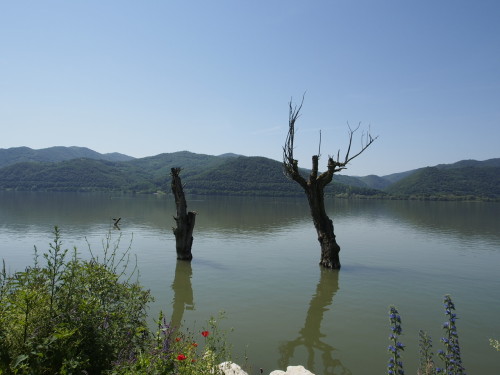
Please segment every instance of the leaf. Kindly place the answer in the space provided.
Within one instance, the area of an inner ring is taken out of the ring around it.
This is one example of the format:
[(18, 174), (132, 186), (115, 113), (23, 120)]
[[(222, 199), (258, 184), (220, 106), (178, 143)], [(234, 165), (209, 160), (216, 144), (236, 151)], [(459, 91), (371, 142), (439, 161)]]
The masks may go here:
[(18, 356), (17, 357), (13, 365), (13, 367), (14, 369), (19, 367), (20, 364), (29, 358), (29, 356), (24, 354)]

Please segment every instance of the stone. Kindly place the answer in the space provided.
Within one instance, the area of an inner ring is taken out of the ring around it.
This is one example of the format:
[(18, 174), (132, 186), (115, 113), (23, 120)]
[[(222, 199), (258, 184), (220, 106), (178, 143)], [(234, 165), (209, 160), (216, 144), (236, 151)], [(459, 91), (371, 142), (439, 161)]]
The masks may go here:
[[(240, 366), (232, 362), (224, 362), (219, 364), (219, 368), (223, 373), (225, 375), (248, 375)], [(288, 366), (286, 372), (281, 370), (276, 370), (272, 371), (269, 375), (316, 375), (306, 369), (302, 366)]]
[(220, 364), (219, 363), (219, 368), (223, 371), (224, 375), (248, 375), (240, 366), (234, 363), (230, 362), (224, 362)]
[(314, 375), (314, 374), (306, 369), (302, 366), (288, 366), (286, 371), (276, 370), (270, 373), (269, 375)]

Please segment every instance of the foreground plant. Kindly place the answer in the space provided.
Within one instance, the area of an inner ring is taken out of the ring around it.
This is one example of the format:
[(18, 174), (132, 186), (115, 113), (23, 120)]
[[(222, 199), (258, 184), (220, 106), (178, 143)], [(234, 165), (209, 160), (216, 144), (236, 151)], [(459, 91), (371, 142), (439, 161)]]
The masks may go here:
[(465, 370), (462, 364), (461, 355), (456, 324), (457, 315), (454, 312), (456, 308), (449, 295), (447, 295), (444, 302), (445, 312), (448, 318), (448, 321), (444, 323), (443, 328), (445, 331), (445, 336), (440, 340), (444, 343), (445, 349), (438, 352), (441, 359), (444, 363), (443, 373), (453, 375), (460, 375), (465, 374)]
[(7, 274), (4, 266), (0, 276), (0, 374), (61, 374), (80, 373), (99, 374), (111, 369), (113, 362), (145, 346), (148, 340), (146, 307), (151, 298), (149, 293), (138, 284), (118, 275), (115, 271), (119, 265), (126, 270), (128, 262), (123, 254), (116, 258), (119, 242), (109, 251), (105, 261), (101, 262), (92, 256), (90, 260), (81, 260), (75, 248), (70, 259), (67, 248), (63, 250), (60, 231), (55, 226), (54, 241), (43, 255), (46, 264), (41, 264), (35, 246), (34, 265), (12, 275)]
[[(177, 374), (188, 375), (211, 374), (224, 374), (218, 365), (228, 360), (230, 356), (224, 333), (219, 329), (217, 320), (213, 318), (209, 319), (207, 329), (201, 331), (197, 330), (181, 329), (169, 325), (165, 317), (160, 313), (157, 332), (149, 347), (132, 357), (116, 363), (110, 374), (115, 375), (150, 374)], [(224, 317), (221, 313), (220, 318)]]
[(430, 336), (424, 331), (420, 329), (419, 334), (420, 362), (418, 373), (418, 375), (430, 375), (435, 374), (435, 365), (433, 357), (434, 354), (432, 350), (432, 340)]
[(404, 375), (403, 364), (400, 358), (400, 351), (404, 351), (404, 345), (399, 341), (399, 337), (402, 333), (401, 318), (397, 310), (393, 305), (390, 308), (389, 314), (391, 325), (391, 334), (389, 337), (392, 343), (388, 348), (388, 350), (391, 354), (388, 365), (388, 375)]
[[(445, 312), (447, 319), (443, 326), (446, 335), (440, 340), (444, 345), (444, 350), (439, 350), (438, 354), (444, 365), (443, 368), (436, 367), (434, 362), (432, 348), (432, 339), (424, 331), (420, 330), (419, 334), (420, 338), (419, 342), (420, 352), (420, 365), (417, 373), (420, 375), (433, 375), (437, 374), (456, 375), (466, 375), (465, 370), (462, 364), (460, 348), (456, 324), (457, 316), (454, 312), (456, 307), (448, 294), (444, 299)], [(404, 346), (397, 340), (402, 331), (401, 324), (401, 319), (398, 312), (395, 307), (391, 307), (389, 312), (392, 332), (389, 338), (392, 342), (388, 349), (391, 355), (388, 366), (388, 374), (404, 374), (403, 367), (403, 363), (400, 358), (400, 351), (404, 351)]]
[(206, 328), (200, 331), (182, 331), (177, 327), (170, 327), (162, 313), (158, 320), (158, 329), (156, 333), (149, 332), (147, 321), (147, 305), (152, 299), (149, 293), (139, 285), (137, 267), (129, 268), (129, 248), (123, 252), (119, 251), (120, 236), (114, 243), (110, 233), (103, 242), (103, 251), (100, 257), (93, 254), (90, 248), (90, 260), (81, 260), (75, 248), (72, 257), (68, 258), (69, 250), (63, 249), (59, 228), (54, 228), (54, 240), (42, 257), (45, 261), (43, 265), (39, 262), (38, 252), (35, 246), (34, 264), (23, 271), (11, 275), (6, 272), (5, 261), (0, 272), (0, 374), (93, 374), (221, 374), (218, 364), (227, 360), (229, 356), (225, 338), (215, 319), (210, 319)]

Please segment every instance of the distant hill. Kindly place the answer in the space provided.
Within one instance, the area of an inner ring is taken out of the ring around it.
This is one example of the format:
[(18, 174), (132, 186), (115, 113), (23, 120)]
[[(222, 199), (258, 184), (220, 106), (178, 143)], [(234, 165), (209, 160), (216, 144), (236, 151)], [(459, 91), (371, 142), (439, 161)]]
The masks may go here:
[(416, 197), (416, 198), (449, 199), (455, 197), (463, 197), (489, 199), (500, 199), (500, 167), (495, 167), (481, 166), (484, 164), (474, 164), (478, 166), (469, 166), (461, 167), (456, 162), (454, 167), (446, 166), (427, 167), (418, 170), (407, 177), (402, 179), (386, 188), (385, 191), (393, 196)]
[(241, 155), (233, 153), (224, 153), (226, 154), (217, 155), (220, 157), (225, 157), (223, 158), (232, 157), (239, 157), (244, 155)]
[[(404, 180), (409, 177), (429, 167), (422, 168), (396, 173), (379, 177), (375, 175), (364, 176), (362, 177), (356, 177), (365, 183), (367, 187), (375, 189), (386, 190), (390, 192), (394, 191), (397, 188), (393, 186), (400, 181)], [(458, 169), (468, 167), (500, 167), (500, 158), (493, 159), (489, 159), (484, 161), (470, 160), (464, 160), (449, 164), (441, 164), (434, 166), (434, 168), (441, 169)], [(413, 179), (408, 180), (413, 182)]]
[[(199, 173), (192, 173), (183, 178), (185, 182), (185, 189), (188, 193), (197, 194), (253, 195), (266, 196), (303, 196), (303, 192), (299, 185), (284, 176), (282, 163), (274, 160), (262, 157), (249, 157), (241, 156), (227, 159), (223, 163), (205, 169)], [(350, 176), (336, 176), (333, 183), (328, 186), (326, 194), (365, 194), (372, 195), (380, 192), (370, 189), (347, 185), (341, 182), (351, 181)], [(308, 173), (307, 169), (303, 171), (304, 175)], [(352, 181), (359, 185), (355, 178)]]
[(365, 186), (373, 189), (377, 189), (382, 190), (387, 187), (392, 183), (388, 178), (382, 177), (375, 175), (367, 175), (369, 176), (357, 177), (357, 179), (365, 184)]
[(80, 158), (82, 159), (73, 159), (55, 163), (25, 162), (12, 165), (0, 169), (0, 188), (5, 189), (40, 191), (81, 191), (114, 190), (120, 186), (133, 186), (138, 184), (138, 180), (125, 173), (117, 167), (116, 162)]
[(69, 147), (56, 146), (48, 148), (35, 150), (27, 147), (19, 147), (4, 149), (0, 149), (0, 168), (22, 162), (57, 162), (74, 159), (81, 158), (112, 161), (126, 161), (133, 160), (134, 158), (123, 154), (117, 153), (101, 154), (88, 148), (75, 146)]
[(483, 160), (485, 161), (470, 160), (472, 159), (459, 161), (451, 164), (442, 164), (436, 165), (436, 168), (443, 169), (452, 169), (468, 167), (500, 167), (500, 158), (492, 158), (494, 159)]
[(407, 177), (416, 172), (419, 169), (416, 169), (412, 170), (402, 172), (396, 173), (395, 173), (388, 175), (382, 176), (382, 179), (388, 181), (389, 185)]
[[(174, 167), (182, 167), (181, 177), (187, 193), (196, 194), (253, 195), (280, 196), (301, 196), (303, 193), (298, 185), (284, 176), (281, 162), (263, 157), (248, 157), (230, 153), (217, 156), (192, 153), (187, 151), (168, 153), (137, 159), (118, 153), (100, 154), (87, 148), (75, 147), (54, 147), (41, 150), (20, 147), (0, 150), (0, 189), (64, 191), (119, 191), (148, 193), (160, 191), (170, 193), (170, 170)], [(466, 160), (451, 164), (442, 164), (384, 176), (369, 175), (360, 177), (335, 174), (333, 182), (325, 189), (325, 194), (346, 197), (388, 197), (406, 199), (485, 199), (500, 200), (500, 159), (492, 159), (484, 161)], [(304, 176), (310, 172), (306, 169), (301, 169)]]
[[(298, 185), (284, 176), (281, 162), (261, 157), (249, 157), (227, 154), (217, 156), (198, 154), (182, 151), (126, 161), (115, 161), (81, 158), (52, 162), (23, 162), (0, 168), (0, 189), (64, 191), (95, 191), (108, 190), (152, 193), (158, 191), (170, 192), (170, 171), (174, 166), (183, 168), (181, 175), (187, 193), (201, 194), (250, 195), (275, 196), (295, 196), (303, 194)], [(367, 194), (372, 195), (380, 192), (369, 189), (358, 179), (340, 175), (335, 177), (335, 182), (328, 187), (327, 194)], [(361, 186), (347, 186), (346, 182)]]

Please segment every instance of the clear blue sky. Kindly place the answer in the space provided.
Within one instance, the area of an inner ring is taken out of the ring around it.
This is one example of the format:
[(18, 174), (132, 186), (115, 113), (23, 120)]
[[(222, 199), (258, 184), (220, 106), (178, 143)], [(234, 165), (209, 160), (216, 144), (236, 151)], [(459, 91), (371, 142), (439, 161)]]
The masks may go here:
[(84, 146), (102, 153), (117, 152), (139, 157), (183, 150), (214, 155), (230, 152), (251, 156), (258, 155), (280, 160), (288, 125), (288, 102), (292, 97), (296, 102), (307, 92), (297, 131), (295, 152), (300, 166), (309, 168), (311, 155), (317, 152), (320, 128), (322, 132), (322, 167), (329, 154), (345, 151), (347, 144), (347, 122), (370, 130), (380, 138), (344, 172), (349, 175), (386, 174), (465, 159), (483, 160), (500, 156), (500, 1), (462, 0), (419, 1), (351, 0), (311, 1), (307, 0), (91, 1), (4, 1), (0, 2), (0, 148), (26, 146), (37, 149), (54, 146)]

